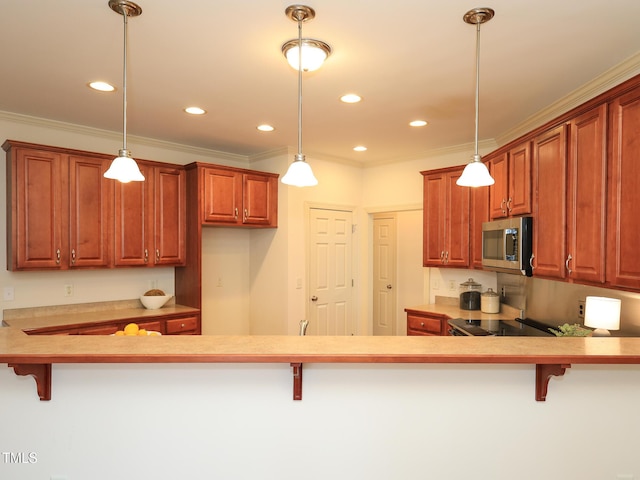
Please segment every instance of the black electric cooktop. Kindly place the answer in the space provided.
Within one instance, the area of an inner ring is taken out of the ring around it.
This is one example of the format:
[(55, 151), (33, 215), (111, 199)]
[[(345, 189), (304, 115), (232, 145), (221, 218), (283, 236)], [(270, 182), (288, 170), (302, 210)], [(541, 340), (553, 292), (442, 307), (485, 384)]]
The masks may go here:
[(467, 320), (460, 318), (448, 320), (451, 335), (468, 336), (555, 336), (549, 330), (549, 326), (531, 319), (523, 319), (517, 318), (513, 320)]

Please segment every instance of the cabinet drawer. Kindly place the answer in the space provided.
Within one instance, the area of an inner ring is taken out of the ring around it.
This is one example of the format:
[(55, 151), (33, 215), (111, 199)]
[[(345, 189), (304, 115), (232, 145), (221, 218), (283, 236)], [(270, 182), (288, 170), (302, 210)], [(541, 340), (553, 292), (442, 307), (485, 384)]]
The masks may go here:
[(77, 331), (79, 335), (109, 335), (114, 334), (118, 330), (118, 326), (115, 324), (110, 325), (105, 325), (90, 327), (81, 328)]
[(198, 324), (198, 317), (187, 317), (183, 318), (168, 320), (166, 322), (166, 334), (192, 334), (196, 332)]
[(443, 321), (446, 325), (446, 318), (442, 317), (431, 317), (408, 314), (407, 317), (407, 331), (408, 335), (442, 335), (443, 327)]
[(158, 321), (154, 321), (150, 322), (138, 322), (138, 325), (140, 329), (144, 329), (148, 331), (154, 331), (158, 332), (163, 333), (162, 327), (162, 323)]

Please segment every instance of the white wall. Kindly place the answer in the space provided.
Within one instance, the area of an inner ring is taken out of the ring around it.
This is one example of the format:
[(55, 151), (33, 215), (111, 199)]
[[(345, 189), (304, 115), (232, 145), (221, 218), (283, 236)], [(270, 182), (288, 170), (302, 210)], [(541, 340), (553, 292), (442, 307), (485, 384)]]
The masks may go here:
[(637, 435), (640, 429), (637, 407), (640, 397), (640, 366), (572, 366), (563, 377), (550, 380), (547, 402), (534, 401), (535, 368), (528, 365), (304, 365), (303, 401), (292, 401), (292, 373), (289, 365), (215, 365), (53, 365), (52, 401), (39, 402), (32, 378), (15, 376), (5, 365), (0, 365), (0, 451), (36, 453), (37, 464), (7, 464), (0, 454), (0, 478), (15, 480), (50, 479), (52, 474), (68, 480), (154, 479), (317, 480), (333, 479), (402, 480), (444, 479), (449, 480), (543, 480), (640, 478)]

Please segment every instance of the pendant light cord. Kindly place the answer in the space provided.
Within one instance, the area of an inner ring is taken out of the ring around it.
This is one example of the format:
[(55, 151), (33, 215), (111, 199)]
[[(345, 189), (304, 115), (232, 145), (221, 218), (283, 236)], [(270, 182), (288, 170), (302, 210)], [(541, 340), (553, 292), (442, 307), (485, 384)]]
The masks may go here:
[(299, 159), (303, 159), (302, 148), (302, 19), (298, 19), (298, 39), (299, 43), (298, 48), (298, 155)]
[(479, 128), (479, 67), (480, 45), (480, 30), (481, 22), (477, 22), (477, 27), (476, 50), (476, 80), (475, 103), (475, 157), (473, 158), (478, 158)]
[(127, 19), (128, 15), (126, 9), (123, 13), (124, 22), (123, 61), (123, 150), (127, 152), (127, 137), (126, 133), (127, 129), (127, 26), (128, 24)]

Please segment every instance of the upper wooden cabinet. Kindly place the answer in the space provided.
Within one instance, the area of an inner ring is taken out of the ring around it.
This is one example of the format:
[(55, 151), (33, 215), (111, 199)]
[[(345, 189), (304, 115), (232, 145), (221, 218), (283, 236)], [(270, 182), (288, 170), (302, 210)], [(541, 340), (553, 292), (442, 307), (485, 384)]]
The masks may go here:
[(569, 121), (569, 135), (567, 199), (567, 248), (565, 260), (565, 270), (569, 279), (602, 284), (605, 280), (605, 268), (606, 246), (605, 242), (607, 158), (606, 149), (607, 105), (603, 104)]
[(533, 180), (535, 195), (534, 204), (533, 243), (533, 275), (556, 278), (565, 278), (566, 240), (566, 193), (567, 169), (567, 126), (564, 124), (536, 137), (533, 142)]
[(423, 266), (436, 266), (465, 267), (469, 266), (469, 213), (470, 191), (469, 187), (460, 187), (455, 183), (462, 173), (463, 167), (444, 169), (421, 172), (423, 176)]
[(115, 252), (114, 265), (119, 266), (177, 266), (185, 264), (186, 212), (186, 175), (183, 168), (140, 161), (138, 163), (145, 178), (145, 182), (115, 183)]
[(215, 225), (265, 227), (277, 227), (278, 175), (275, 174), (223, 167), (211, 167), (205, 166), (200, 169), (202, 196), (202, 224)]
[(491, 159), (489, 163), (491, 173), (496, 183), (489, 187), (490, 215), (491, 219), (505, 218), (505, 217), (531, 214), (531, 141), (526, 141)]
[(616, 99), (610, 104), (609, 118), (610, 124), (610, 155), (608, 169), (609, 170), (607, 224), (607, 282), (614, 286), (636, 289), (640, 289), (640, 266), (639, 229), (638, 225), (640, 198), (640, 86)]
[(85, 267), (108, 267), (111, 261), (111, 248), (113, 183), (102, 176), (108, 167), (104, 156), (81, 152), (68, 153), (61, 149), (53, 148), (48, 149), (20, 142), (8, 141), (2, 146), (7, 152), (7, 202), (11, 207), (7, 218), (8, 257), (7, 266), (11, 270), (48, 269), (63, 269)]

